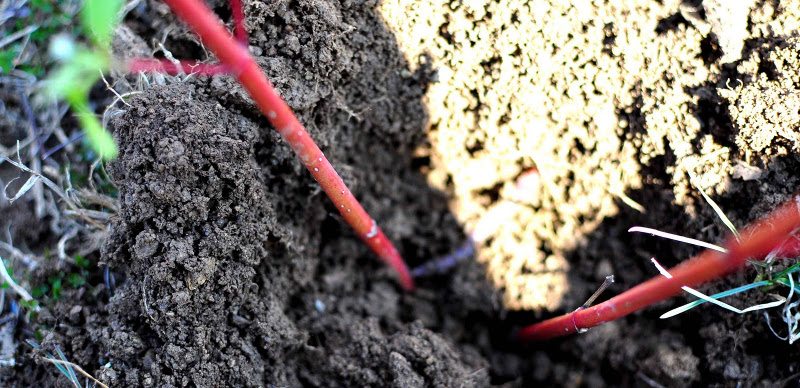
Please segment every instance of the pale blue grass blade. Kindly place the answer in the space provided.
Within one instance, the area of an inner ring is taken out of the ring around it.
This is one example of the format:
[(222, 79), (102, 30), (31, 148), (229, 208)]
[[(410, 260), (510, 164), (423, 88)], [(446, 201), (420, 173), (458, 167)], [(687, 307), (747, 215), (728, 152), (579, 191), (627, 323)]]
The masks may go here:
[[(755, 288), (770, 285), (777, 282), (793, 289), (797, 292), (800, 292), (800, 285), (796, 285), (784, 277), (788, 274), (800, 271), (800, 262), (795, 264), (774, 275), (775, 280), (766, 280), (753, 283), (715, 294), (707, 297), (714, 299), (719, 299)], [(680, 314), (702, 304), (708, 300), (700, 299), (669, 311), (659, 318), (664, 319), (669, 318)], [(765, 304), (766, 306), (774, 303), (779, 305), (782, 301), (777, 301)], [(750, 310), (746, 309), (744, 310), (752, 311), (756, 309)]]
[[(719, 299), (745, 291), (770, 284), (770, 281), (767, 280), (749, 284), (715, 294), (708, 296), (708, 298), (715, 299)], [(669, 311), (659, 318), (663, 319), (669, 318), (678, 315), (707, 302), (705, 299), (700, 299)]]
[[(681, 289), (701, 299), (725, 309), (739, 314), (769, 308), (776, 307), (786, 302), (787, 299), (783, 297), (779, 297), (781, 300), (773, 302), (754, 306), (741, 310), (719, 300), (710, 298), (704, 294), (690, 287), (682, 286)], [(667, 278), (672, 278), (672, 275), (665, 269), (652, 257), (651, 261), (662, 275)], [(665, 316), (666, 314), (661, 316), (661, 320), (673, 315)]]
[[(72, 378), (66, 368), (62, 365), (58, 363), (53, 363), (51, 364), (55, 365), (58, 370), (74, 384), (76, 383), (70, 379)], [(56, 357), (49, 353), (46, 353), (47, 357), (52, 359), (56, 359), (54, 358)]]
[[(58, 363), (51, 363), (64, 375), (74, 384), (76, 384), (76, 380), (72, 380), (72, 378), (70, 374), (64, 366)], [(36, 342), (29, 339), (25, 341), (33, 347), (38, 350), (42, 350), (42, 347)], [(44, 352), (46, 356), (51, 359), (55, 359), (55, 356), (48, 352)], [(57, 346), (56, 349), (59, 354), (63, 359), (63, 354)], [(81, 388), (78, 382), (77, 388)]]
[[(76, 386), (80, 388), (80, 382), (77, 377), (71, 365), (67, 364), (61, 366), (69, 372), (65, 374)], [(55, 349), (61, 360), (67, 363), (69, 362), (63, 353), (58, 346), (55, 346)], [(50, 357), (53, 358), (55, 357)]]
[[(704, 294), (698, 291), (688, 287), (682, 287), (683, 290), (701, 299), (738, 314), (743, 314), (747, 312), (770, 308), (777, 307), (786, 302), (786, 298), (780, 297), (782, 299), (773, 302), (752, 306), (741, 310), (719, 300), (710, 298)], [(671, 317), (666, 314), (661, 316), (661, 319), (665, 319)]]

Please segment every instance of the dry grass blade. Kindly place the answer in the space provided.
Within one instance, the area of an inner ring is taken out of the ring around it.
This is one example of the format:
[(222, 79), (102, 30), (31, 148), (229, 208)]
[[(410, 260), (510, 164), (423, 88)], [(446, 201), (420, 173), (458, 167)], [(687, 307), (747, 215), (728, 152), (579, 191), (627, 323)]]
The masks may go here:
[(687, 171), (690, 177), (690, 181), (701, 194), (703, 197), (712, 208), (718, 216), (723, 223), (727, 226), (735, 236), (737, 241), (741, 241), (741, 237), (737, 229), (724, 213), (720, 207), (707, 195), (705, 193), (702, 187), (700, 187), (695, 176), (691, 171)]
[(5, 250), (13, 257), (23, 262), (28, 268), (30, 270), (34, 269), (38, 264), (39, 260), (36, 259), (36, 258), (26, 254), (16, 248), (11, 244), (1, 241), (0, 242), (0, 248)]
[[(24, 300), (24, 301), (29, 302), (33, 300), (33, 298), (30, 293), (21, 286), (15, 282), (8, 272), (3, 261), (2, 257), (0, 257), (0, 277), (9, 285), (11, 290), (12, 290)], [(33, 308), (34, 312), (39, 310), (39, 306), (34, 306)]]
[(83, 204), (90, 205), (96, 205), (112, 211), (112, 212), (117, 214), (119, 205), (117, 200), (113, 198), (85, 188), (79, 188), (70, 192), (74, 194), (75, 198)]
[(717, 245), (686, 237), (665, 232), (650, 228), (636, 226), (629, 229), (628, 232), (634, 232), (650, 234), (655, 236), (689, 244), (718, 251), (724, 253), (728, 252), (726, 249)]
[(61, 360), (56, 359), (48, 357), (43, 357), (43, 359), (54, 364), (63, 365), (73, 368), (79, 372), (79, 373), (88, 378), (100, 386), (104, 388), (109, 388), (109, 387), (92, 376), (84, 370), (78, 365), (69, 361)]
[(35, 25), (31, 25), (23, 29), (14, 33), (10, 34), (0, 41), (0, 48), (2, 48), (18, 39), (23, 37), (29, 35), (37, 30), (40, 27)]
[(29, 168), (20, 162), (16, 162), (10, 159), (5, 155), (0, 155), (0, 164), (4, 161), (13, 165), (23, 171), (36, 176), (46, 185), (62, 199), (64, 200), (68, 207), (80, 217), (101, 230), (106, 231), (106, 227), (102, 225), (86, 214), (83, 209), (78, 206), (73, 200), (68, 197), (60, 187), (40, 173)]
[(8, 187), (19, 178), (14, 178), (5, 185), (3, 194), (5, 199), (11, 203), (12, 203), (28, 192), (40, 178), (39, 176), (35, 175), (31, 175), (25, 183), (17, 192), (13, 197), (9, 197), (8, 192)]
[[(753, 306), (743, 309), (739, 309), (732, 306), (715, 298), (710, 297), (690, 287), (683, 286), (682, 289), (686, 292), (700, 299), (713, 304), (730, 311), (740, 314), (779, 306), (787, 301), (787, 298), (777, 295), (778, 300), (773, 302), (766, 303)], [(665, 269), (653, 258), (651, 260), (661, 275), (669, 279), (673, 276)], [(682, 308), (678, 308), (664, 314), (659, 318), (664, 319), (677, 315), (687, 310)]]

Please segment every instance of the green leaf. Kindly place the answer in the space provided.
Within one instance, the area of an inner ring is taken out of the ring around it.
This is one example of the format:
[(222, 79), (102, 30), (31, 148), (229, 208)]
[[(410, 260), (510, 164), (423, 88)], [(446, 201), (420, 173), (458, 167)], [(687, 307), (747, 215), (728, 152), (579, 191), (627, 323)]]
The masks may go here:
[(76, 255), (75, 258), (75, 263), (77, 266), (85, 269), (89, 267), (91, 263), (81, 255)]
[(80, 274), (75, 273), (71, 273), (67, 278), (67, 281), (73, 289), (74, 288), (79, 288), (84, 285), (86, 281), (85, 277)]
[(43, 0), (32, 0), (31, 3), (32, 8), (35, 12), (44, 13), (49, 13), (53, 11), (53, 5), (51, 1)]
[(105, 160), (110, 160), (116, 158), (118, 150), (113, 138), (110, 133), (103, 129), (99, 121), (86, 106), (85, 103), (81, 104), (75, 104), (73, 105), (80, 123), (84, 130), (87, 138), (92, 148)]
[(65, 99), (73, 105), (77, 102), (85, 100), (90, 88), (100, 77), (100, 70), (107, 68), (109, 63), (107, 57), (100, 52), (90, 51), (84, 48), (78, 50), (71, 60), (59, 68), (54, 76), (49, 81), (50, 88), (49, 91), (58, 97)]
[(122, 4), (122, 0), (87, 0), (81, 13), (81, 21), (84, 28), (92, 37), (96, 45), (107, 49), (109, 48), (114, 29), (118, 23), (118, 14)]
[(45, 74), (45, 69), (41, 66), (33, 66), (29, 64), (21, 64), (16, 68), (23, 71), (38, 78), (43, 78)]
[(11, 49), (8, 49), (0, 51), (0, 74), (7, 73), (14, 67), (14, 60), (16, 57), (16, 53)]
[(62, 282), (61, 278), (60, 278), (55, 281), (52, 284), (51, 295), (52, 293), (53, 298), (58, 299), (60, 298), (62, 286)]
[(60, 286), (62, 278), (63, 278), (64, 274), (60, 271), (57, 275), (50, 276), (48, 277), (48, 281), (54, 286)]
[(81, 75), (84, 71), (82, 67), (74, 62), (70, 62), (59, 68), (53, 77), (49, 79), (49, 92), (60, 98), (64, 98), (69, 100), (71, 96), (78, 96), (87, 93), (90, 86), (85, 83)]
[(107, 68), (110, 60), (101, 51), (91, 51), (84, 49), (79, 49), (72, 59), (61, 67), (54, 77), (50, 79), (50, 92), (68, 101), (72, 107), (87, 136), (88, 141), (93, 149), (106, 160), (115, 158), (117, 154), (117, 148), (112, 136), (102, 128), (101, 124), (88, 107), (88, 93), (90, 88), (100, 77), (99, 69)]
[(20, 305), (25, 308), (29, 310), (36, 308), (38, 305), (39, 304), (37, 300), (33, 299), (34, 300), (26, 301), (20, 301)]
[(46, 285), (43, 284), (32, 288), (31, 293), (32, 297), (37, 299), (45, 295), (49, 289), (50, 288)]

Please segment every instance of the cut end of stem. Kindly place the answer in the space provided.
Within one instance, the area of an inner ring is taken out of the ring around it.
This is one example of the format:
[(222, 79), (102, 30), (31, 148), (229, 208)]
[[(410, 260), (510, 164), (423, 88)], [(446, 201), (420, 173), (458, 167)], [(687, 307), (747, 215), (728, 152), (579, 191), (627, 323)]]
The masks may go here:
[(402, 268), (394, 268), (400, 274), (401, 278), (401, 285), (405, 291), (413, 291), (415, 288), (415, 284), (413, 278), (410, 273), (408, 269), (404, 263), (402, 263)]
[(362, 236), (362, 240), (377, 254), (384, 263), (392, 268), (398, 275), (400, 279), (400, 283), (404, 290), (411, 291), (416, 287), (413, 278), (406, 264), (396, 249), (386, 237), (381, 229), (373, 222), (374, 229), (368, 234)]

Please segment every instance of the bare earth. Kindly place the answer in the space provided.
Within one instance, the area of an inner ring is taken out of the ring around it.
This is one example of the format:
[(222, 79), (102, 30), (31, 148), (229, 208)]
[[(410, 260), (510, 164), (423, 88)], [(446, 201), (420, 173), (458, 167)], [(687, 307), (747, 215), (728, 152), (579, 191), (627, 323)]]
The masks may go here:
[[(697, 248), (626, 232), (639, 225), (719, 243), (729, 232), (699, 191), (709, 194), (738, 228), (763, 215), (800, 188), (800, 2), (754, 1), (464, 1), (244, 0), (252, 53), (356, 195), (413, 267), (454, 250), (492, 209), (503, 208), (504, 216), (474, 256), (446, 274), (421, 279), (416, 292), (404, 295), (389, 270), (381, 266), (353, 233), (238, 85), (226, 77), (155, 80), (110, 124), (120, 145), (120, 158), (108, 167), (119, 190), (119, 211), (111, 223), (99, 262), (110, 266), (118, 281), (112, 297), (104, 296), (102, 276), (91, 277), (85, 292), (69, 290), (39, 319), (52, 330), (42, 345), (58, 344), (68, 358), (110, 386), (119, 387), (353, 387), (540, 387), (753, 387), (798, 386), (799, 350), (772, 335), (762, 314), (737, 315), (705, 305), (670, 320), (658, 320), (661, 313), (690, 299), (684, 296), (579, 335), (543, 344), (526, 345), (507, 341), (514, 328), (575, 309), (612, 273), (616, 279), (604, 299), (656, 275), (650, 257), (669, 267), (698, 253)], [(150, 52), (160, 40), (178, 58), (209, 59), (192, 34), (156, 1), (130, 11), (114, 46), (123, 58)], [(2, 369), (3, 386), (68, 386), (64, 376), (20, 346), (17, 367)], [(0, 203), (0, 227), (31, 219), (33, 202)], [(756, 272), (749, 270), (700, 289), (711, 294), (753, 281)], [(18, 227), (14, 240), (32, 249), (54, 238), (47, 229), (23, 233)], [(774, 299), (755, 291), (729, 299), (740, 308)], [(538, 183), (521, 188), (517, 178), (534, 167), (539, 171)], [(16, 141), (11, 129), (0, 128), (4, 148)], [(225, 0), (209, 1), (224, 18), (230, 17)], [(45, 279), (59, 270), (44, 265), (33, 278)]]

